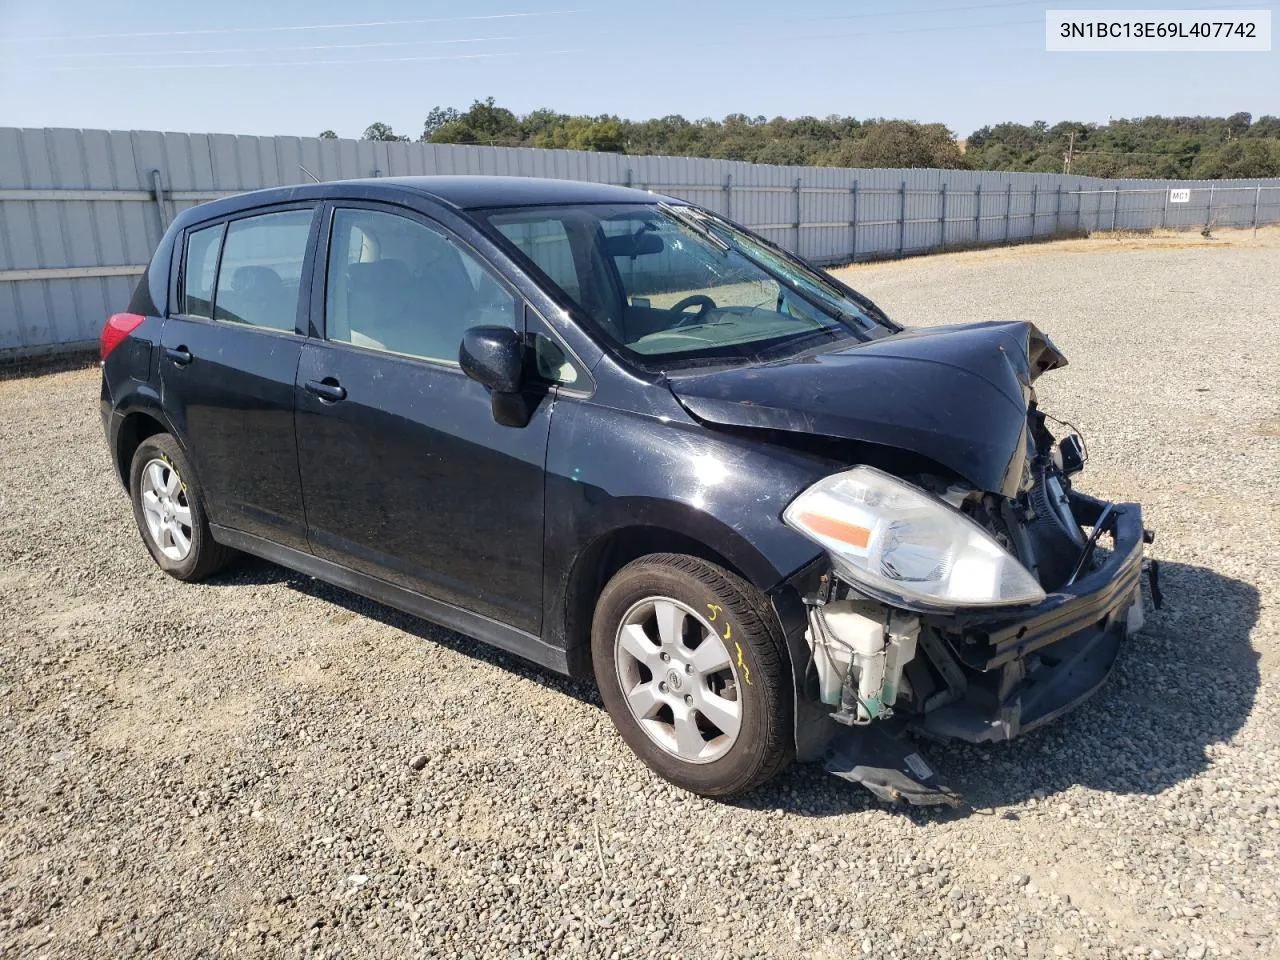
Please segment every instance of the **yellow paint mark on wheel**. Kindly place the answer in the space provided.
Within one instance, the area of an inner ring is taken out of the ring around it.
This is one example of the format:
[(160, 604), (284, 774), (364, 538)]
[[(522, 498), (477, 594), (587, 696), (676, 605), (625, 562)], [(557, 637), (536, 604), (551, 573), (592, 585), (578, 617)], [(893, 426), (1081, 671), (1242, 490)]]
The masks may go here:
[[(743, 651), (739, 643), (735, 642), (735, 647), (737, 655), (737, 665), (742, 671), (744, 683), (751, 686), (750, 672), (749, 668), (745, 662)], [(728, 637), (728, 630), (726, 630), (726, 640)]]
[(713, 622), (716, 621), (722, 609), (719, 605), (708, 603), (707, 607), (710, 612), (709, 621)]

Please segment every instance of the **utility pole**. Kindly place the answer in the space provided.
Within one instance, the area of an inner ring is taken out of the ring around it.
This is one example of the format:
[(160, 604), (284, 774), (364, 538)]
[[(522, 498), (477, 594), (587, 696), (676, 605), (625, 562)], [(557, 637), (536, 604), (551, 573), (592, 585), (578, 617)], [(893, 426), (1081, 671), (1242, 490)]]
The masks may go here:
[(1063, 171), (1064, 175), (1070, 173), (1073, 156), (1073, 152), (1075, 135), (1075, 131), (1071, 131), (1068, 148), (1064, 158), (1064, 166)]

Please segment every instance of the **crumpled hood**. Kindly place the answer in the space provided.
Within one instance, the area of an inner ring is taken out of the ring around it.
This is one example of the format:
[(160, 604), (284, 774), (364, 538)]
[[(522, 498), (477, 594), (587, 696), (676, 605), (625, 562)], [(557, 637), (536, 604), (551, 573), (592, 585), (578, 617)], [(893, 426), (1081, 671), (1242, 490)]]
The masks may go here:
[(816, 350), (782, 361), (672, 377), (668, 384), (680, 402), (698, 419), (716, 424), (814, 434), (887, 446), (920, 454), (950, 469), (977, 488), (1010, 496), (1016, 493), (1025, 456), (1029, 384), (1043, 371), (1065, 366), (1067, 360), (1038, 328), (1029, 322), (1013, 321), (912, 329), (883, 339)]

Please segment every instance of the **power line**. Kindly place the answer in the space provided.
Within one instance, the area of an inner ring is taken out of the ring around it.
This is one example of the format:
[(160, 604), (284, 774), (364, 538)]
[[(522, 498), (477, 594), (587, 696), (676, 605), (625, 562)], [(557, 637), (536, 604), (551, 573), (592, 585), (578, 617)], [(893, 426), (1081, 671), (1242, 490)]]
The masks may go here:
[[(404, 25), (518, 17), (547, 16), (585, 12), (586, 8), (571, 10), (414, 20), (214, 29), (52, 38), (30, 38), (21, 42), (52, 42), (58, 40), (207, 35), (233, 33), (361, 28), (390, 25)], [(338, 49), (362, 49), (383, 47), (539, 39), (555, 35), (549, 34), (451, 39), (423, 39), (347, 44), (333, 44), (278, 47), (227, 48), (150, 51), (149, 56), (203, 55), (251, 53), (255, 52), (268, 53)], [(1001, 0), (1001, 2), (809, 17), (798, 22), (818, 22), (908, 16), (933, 13), (963, 12), (1043, 4), (1046, 0)], [(20, 58), (24, 60), (90, 59), (137, 56), (137, 51), (127, 50), (46, 52)], [(720, 22), (720, 26), (757, 26), (774, 24), (777, 20), (747, 20)], [(634, 31), (615, 30), (588, 34), (588, 38), (629, 35)], [(0, 42), (20, 42), (10, 38), (0, 38)]]
[[(419, 56), (226, 62), (136, 63), (87, 66), (61, 65), (40, 66), (44, 70), (56, 72), (87, 70), (161, 70), (165, 69), (289, 67), (409, 63), (524, 56), (534, 57), (594, 52), (584, 47), (565, 50), (541, 51), (515, 51), (453, 56)], [(171, 36), (244, 32), (328, 29), (559, 15), (584, 12), (586, 8), (564, 10), (396, 21), (247, 28), (235, 28), (131, 34), (101, 35), (102, 39), (118, 37)], [(759, 37), (767, 43), (836, 40), (1035, 25), (1044, 23), (1037, 19), (988, 23), (969, 23), (886, 30)], [(338, 49), (362, 49), (382, 46), (509, 41), (522, 41), (561, 35), (555, 34), (443, 40), (388, 41), (384, 43), (323, 45), (279, 48), (249, 48), (200, 51), (174, 51), (175, 55), (223, 54)], [(931, 8), (885, 13), (837, 15), (802, 19), (798, 23), (948, 11), (959, 12), (1000, 7), (1042, 5), (1046, 0), (1005, 0), (999, 3)], [(753, 42), (753, 37), (701, 41), (701, 47), (740, 45)], [(584, 35), (576, 39), (588, 40), (606, 36), (633, 35), (630, 31), (618, 30)], [(106, 54), (90, 52), (50, 56), (72, 58), (94, 57)], [(760, 26), (761, 20), (729, 22), (721, 26)], [(1229, 9), (1236, 5), (1201, 4), (1200, 9)], [(99, 39), (94, 37), (79, 37), (74, 39)]]
[[(365, 43), (233, 48), (169, 50), (151, 52), (147, 56), (181, 56), (256, 53), (280, 53), (287, 52), (382, 48), (427, 45), (447, 45), (524, 40), (547, 37), (556, 34), (540, 34), (528, 36), (515, 35), (466, 38), (369, 42)], [(82, 59), (124, 57), (138, 57), (135, 50), (111, 50), (86, 52), (37, 54), (23, 59), (30, 60)]]
[[(1, 44), (145, 38), (226, 35), (233, 34), (369, 28), (548, 17), (590, 12), (592, 8), (580, 7), (564, 9), (445, 17), (286, 25), (231, 27), (35, 37), (0, 37)], [(986, 3), (886, 10), (804, 18), (804, 22), (912, 16), (937, 13), (969, 12), (979, 10), (1046, 5), (1046, 0), (999, 0)], [(1198, 3), (1194, 9), (1232, 9), (1239, 6), (1239, 2)], [(738, 24), (776, 24), (776, 20), (738, 21)]]
[[(541, 51), (503, 51), (471, 54), (354, 59), (316, 59), (300, 61), (252, 62), (214, 62), (157, 64), (151, 63), (125, 64), (112, 64), (107, 69), (118, 70), (215, 69), (269, 67), (292, 67), (328, 65), (356, 65), (443, 61), (456, 61), (529, 56), (554, 56), (587, 52), (585, 48), (566, 49)], [(55, 66), (44, 69), (57, 72), (71, 71), (96, 70), (101, 68), (85, 66)]]
[(568, 9), (414, 19), (315, 24), (267, 26), (213, 28), (186, 30), (134, 32), (44, 37), (0, 38), (0, 43), (65, 42), (69, 41), (221, 35), (230, 34), (364, 28), (394, 26), (401, 26), (546, 17), (588, 12), (589, 8)]
[[(571, 50), (539, 51), (514, 51), (483, 54), (447, 56), (362, 57), (339, 59), (284, 60), (255, 61), (154, 63), (150, 62), (101, 65), (40, 65), (40, 69), (53, 72), (92, 70), (157, 70), (172, 69), (187, 70), (203, 68), (283, 68), (325, 65), (363, 65), (473, 59), (502, 56), (548, 56), (566, 53), (591, 53), (588, 48), (576, 48)], [(1004, 23), (968, 24), (883, 31), (810, 34), (798, 36), (760, 38), (772, 44), (779, 42), (840, 39), (959, 30), (982, 29), (1015, 25), (1038, 24), (1039, 20)], [(752, 42), (740, 38), (702, 42), (703, 47), (732, 45)]]

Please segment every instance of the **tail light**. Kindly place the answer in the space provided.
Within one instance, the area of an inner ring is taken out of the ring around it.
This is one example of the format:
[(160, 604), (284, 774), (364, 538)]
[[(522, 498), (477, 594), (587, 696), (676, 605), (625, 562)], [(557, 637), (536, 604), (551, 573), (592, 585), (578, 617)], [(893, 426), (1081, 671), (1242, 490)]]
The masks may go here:
[(100, 359), (105, 360), (110, 353), (137, 327), (145, 320), (145, 316), (129, 313), (119, 313), (111, 316), (103, 327), (100, 337)]

